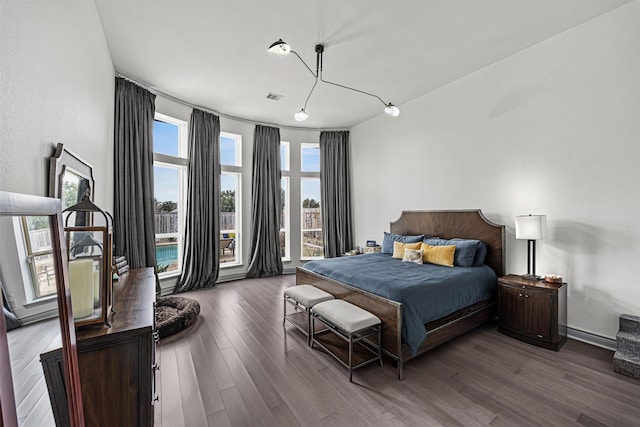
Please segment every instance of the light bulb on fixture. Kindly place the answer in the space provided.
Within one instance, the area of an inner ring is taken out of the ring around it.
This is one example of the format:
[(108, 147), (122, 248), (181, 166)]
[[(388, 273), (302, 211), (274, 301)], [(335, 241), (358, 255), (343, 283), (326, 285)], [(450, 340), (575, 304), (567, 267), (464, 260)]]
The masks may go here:
[(393, 117), (397, 117), (400, 113), (399, 108), (394, 105), (390, 103), (385, 107), (384, 112), (387, 114)]
[(289, 45), (281, 39), (279, 39), (279, 40), (271, 44), (268, 49), (268, 52), (278, 56), (285, 56), (289, 54), (291, 50), (290, 45)]
[(296, 121), (301, 122), (307, 119), (308, 118), (308, 114), (305, 112), (304, 108), (300, 110), (294, 115), (294, 117)]
[(285, 42), (281, 39), (279, 39), (268, 47), (268, 52), (278, 56), (285, 56), (293, 53), (305, 66), (315, 79), (313, 86), (307, 97), (303, 108), (294, 115), (295, 120), (301, 122), (307, 119), (306, 106), (318, 82), (320, 82), (356, 92), (372, 97), (377, 98), (385, 107), (384, 112), (393, 117), (397, 117), (400, 113), (399, 108), (391, 103), (387, 103), (377, 95), (362, 90), (325, 80), (322, 75), (323, 70), (322, 66), (325, 47), (322, 43), (315, 46), (316, 58), (316, 66), (315, 73), (300, 56), (296, 51), (292, 50), (290, 45)]

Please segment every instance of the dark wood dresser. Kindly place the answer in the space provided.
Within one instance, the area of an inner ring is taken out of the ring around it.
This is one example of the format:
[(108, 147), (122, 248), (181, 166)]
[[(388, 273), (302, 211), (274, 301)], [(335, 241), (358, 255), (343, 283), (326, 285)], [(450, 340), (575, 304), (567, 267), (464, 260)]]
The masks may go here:
[(507, 275), (499, 278), (498, 299), (498, 330), (502, 333), (525, 342), (558, 351), (567, 340), (567, 283), (549, 283), (542, 280), (526, 280), (517, 275)]
[[(114, 284), (113, 307), (115, 313), (110, 316), (111, 328), (97, 326), (87, 326), (77, 329), (78, 358), (85, 420), (87, 426), (153, 426), (153, 403), (157, 398), (155, 388), (155, 374), (157, 367), (155, 360), (155, 344), (156, 340), (155, 323), (155, 279), (153, 268), (131, 269)], [(42, 354), (41, 359), (57, 426), (68, 426), (67, 402), (63, 380), (61, 348), (57, 348)]]

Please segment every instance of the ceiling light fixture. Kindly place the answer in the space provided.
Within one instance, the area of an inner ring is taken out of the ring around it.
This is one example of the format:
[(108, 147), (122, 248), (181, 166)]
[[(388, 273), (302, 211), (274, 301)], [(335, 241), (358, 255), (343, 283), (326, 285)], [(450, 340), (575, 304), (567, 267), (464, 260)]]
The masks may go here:
[(271, 44), (269, 48), (268, 47), (268, 52), (278, 56), (285, 56), (289, 54), (290, 50), (291, 50), (289, 45), (280, 39), (279, 40)]
[(304, 108), (302, 109), (300, 109), (294, 116), (295, 120), (301, 122), (307, 119), (308, 118), (308, 114), (306, 113)]
[(318, 43), (315, 47), (316, 57), (316, 69), (315, 73), (298, 54), (285, 42), (281, 39), (271, 44), (267, 51), (278, 56), (286, 56), (291, 53), (295, 54), (310, 72), (315, 79), (314, 83), (305, 102), (304, 107), (297, 112), (294, 116), (295, 120), (300, 121), (305, 121), (308, 117), (307, 108), (307, 104), (318, 82), (318, 78), (322, 82), (377, 98), (385, 107), (384, 112), (393, 117), (397, 117), (400, 113), (399, 108), (393, 104), (384, 102), (380, 97), (374, 94), (340, 84), (324, 80), (322, 76), (322, 68), (324, 45)]

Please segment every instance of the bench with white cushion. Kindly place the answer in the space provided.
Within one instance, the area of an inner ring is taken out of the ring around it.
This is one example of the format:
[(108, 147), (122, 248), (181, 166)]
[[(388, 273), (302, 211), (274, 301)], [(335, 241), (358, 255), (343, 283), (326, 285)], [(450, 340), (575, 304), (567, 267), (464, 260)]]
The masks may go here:
[[(349, 369), (349, 379), (351, 383), (353, 370), (378, 360), (382, 367), (381, 338), (382, 329), (380, 319), (371, 313), (344, 300), (335, 299), (315, 304), (312, 309), (311, 346), (317, 344)], [(342, 346), (336, 344), (335, 336), (348, 342), (348, 350), (345, 356)], [(321, 332), (315, 332), (315, 323), (317, 319), (329, 329)], [(371, 340), (375, 335), (376, 341)]]
[[(333, 300), (334, 296), (326, 292), (311, 285), (304, 284), (287, 288), (284, 292), (284, 313), (283, 324), (287, 320), (307, 335), (307, 344), (310, 344), (311, 335), (310, 331), (311, 325), (311, 308), (318, 304), (329, 300)], [(293, 320), (295, 315), (301, 312), (306, 312), (306, 330)], [(287, 304), (294, 306), (295, 313), (287, 314)]]

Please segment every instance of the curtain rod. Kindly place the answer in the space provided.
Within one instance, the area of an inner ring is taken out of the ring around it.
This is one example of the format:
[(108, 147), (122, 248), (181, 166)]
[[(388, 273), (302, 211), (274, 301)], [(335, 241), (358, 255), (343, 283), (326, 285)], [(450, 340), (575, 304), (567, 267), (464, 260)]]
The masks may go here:
[(243, 122), (293, 130), (330, 131), (350, 131), (350, 128), (317, 128), (301, 127), (282, 125), (256, 121), (222, 113), (190, 103), (174, 96), (154, 88), (152, 88), (133, 79), (128, 76), (116, 71), (116, 76), (122, 78), (143, 88), (154, 94), (167, 98), (173, 101), (191, 108), (195, 108), (213, 114), (226, 118)]

